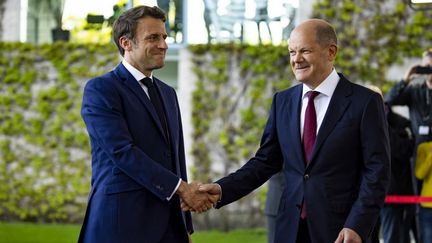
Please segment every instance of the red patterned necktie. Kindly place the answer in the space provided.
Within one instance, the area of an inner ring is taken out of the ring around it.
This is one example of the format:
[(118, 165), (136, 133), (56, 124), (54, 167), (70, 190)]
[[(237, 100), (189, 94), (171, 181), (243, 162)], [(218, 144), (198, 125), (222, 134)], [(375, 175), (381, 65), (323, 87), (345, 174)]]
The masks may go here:
[[(303, 146), (306, 164), (309, 163), (314, 144), (316, 139), (317, 123), (316, 113), (315, 109), (314, 100), (316, 96), (320, 94), (319, 92), (315, 91), (310, 91), (305, 94), (308, 96), (308, 102), (307, 107), (305, 113), (304, 125), (303, 136)], [(306, 218), (307, 214), (305, 203), (303, 202), (301, 213), (301, 218), (304, 219)]]
[(307, 107), (305, 113), (304, 125), (303, 136), (303, 146), (306, 162), (307, 163), (309, 163), (311, 153), (316, 139), (317, 123), (316, 113), (315, 109), (314, 102), (315, 97), (320, 93), (316, 91), (310, 91), (306, 94), (308, 97), (308, 102)]

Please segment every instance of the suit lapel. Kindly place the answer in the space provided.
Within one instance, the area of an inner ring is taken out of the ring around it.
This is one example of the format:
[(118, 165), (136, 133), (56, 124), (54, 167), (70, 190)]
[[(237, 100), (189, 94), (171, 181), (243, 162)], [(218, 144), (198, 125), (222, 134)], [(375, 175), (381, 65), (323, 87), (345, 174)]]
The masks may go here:
[(302, 140), (300, 130), (300, 119), (301, 113), (302, 91), (302, 85), (298, 85), (296, 90), (293, 96), (291, 96), (291, 103), (290, 101), (291, 106), (289, 110), (294, 112), (290, 115), (290, 130), (291, 128), (290, 133), (293, 137), (294, 146), (296, 154), (298, 154), (301, 162), (302, 164), (300, 165), (304, 166), (306, 164), (304, 163), (305, 159), (303, 149)]
[(167, 136), (171, 136), (170, 142), (171, 140), (172, 144), (175, 140), (173, 136), (176, 134), (173, 130), (174, 125), (173, 122), (177, 122), (178, 120), (177, 118), (173, 118), (173, 114), (175, 114), (176, 113), (175, 108), (175, 104), (173, 104), (172, 99), (172, 92), (167, 88), (162, 85), (162, 81), (154, 77), (153, 78), (153, 79), (160, 93), (162, 104), (164, 108), (165, 112), (166, 119), (168, 132)]
[(284, 97), (280, 110), (276, 111), (281, 114), (281, 120), (277, 122), (282, 127), (279, 129), (281, 132), (280, 137), (283, 137), (283, 139), (288, 139), (287, 143), (290, 147), (294, 149), (294, 153), (288, 156), (293, 156), (293, 160), (299, 161), (298, 165), (300, 170), (303, 170), (305, 165), (300, 130), (300, 118), (302, 94), (302, 85), (297, 86), (292, 88), (294, 89), (292, 93), (285, 93), (286, 97)]
[(331, 99), (330, 103), (320, 128), (318, 132), (317, 137), (311, 157), (311, 161), (308, 165), (308, 167), (314, 162), (314, 158), (316, 157), (319, 150), (325, 140), (328, 136), (333, 130), (335, 126), (345, 112), (351, 101), (348, 97), (351, 95), (352, 91), (349, 81), (342, 76), (341, 76), (340, 80)]
[[(178, 122), (181, 118), (179, 113), (176, 117), (178, 107), (176, 102), (177, 100), (175, 94), (170, 87), (163, 85), (162, 81), (158, 80), (157, 78), (153, 77), (153, 79), (160, 93), (162, 104), (164, 108), (165, 112), (166, 119), (168, 132), (167, 136), (169, 136), (169, 143), (174, 150), (179, 146), (177, 145), (179, 130), (177, 129), (183, 129), (174, 123)], [(175, 166), (177, 175), (180, 176), (182, 175), (181, 170), (181, 165), (178, 159), (174, 159)]]
[(163, 128), (159, 118), (153, 105), (148, 97), (140, 85), (124, 66), (120, 63), (113, 72), (120, 78), (127, 88), (129, 90), (135, 95), (149, 112), (152, 118), (162, 135), (164, 136)]

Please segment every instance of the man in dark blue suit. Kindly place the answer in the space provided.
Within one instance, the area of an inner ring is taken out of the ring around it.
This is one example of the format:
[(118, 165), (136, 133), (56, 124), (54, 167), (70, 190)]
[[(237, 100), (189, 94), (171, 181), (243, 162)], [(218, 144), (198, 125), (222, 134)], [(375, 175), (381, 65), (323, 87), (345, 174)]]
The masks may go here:
[(370, 237), (384, 201), (389, 182), (390, 162), (390, 155), (388, 131), (383, 102), (380, 95), (364, 87), (350, 82), (341, 74), (337, 73), (333, 65), (337, 51), (337, 41), (336, 34), (332, 26), (323, 20), (312, 19), (304, 22), (295, 28), (290, 35), (289, 47), (292, 69), (296, 78), (301, 84), (275, 94), (268, 121), (263, 133), (260, 147), (255, 156), (237, 171), (219, 180), (215, 183), (202, 185), (199, 189), (222, 197), (215, 207), (220, 207), (239, 199), (258, 187), (281, 169), (284, 173), (286, 185), (282, 196), (277, 217), (275, 239), (275, 243), (315, 243), (370, 242)]
[(113, 71), (89, 81), (84, 89), (82, 113), (90, 138), (92, 157), (92, 185), (85, 217), (78, 242), (95, 243), (134, 243), (188, 243), (189, 234), (193, 232), (190, 213), (182, 213), (180, 206), (180, 200), (198, 211), (205, 210), (213, 204), (207, 193), (198, 192), (198, 184), (187, 184), (183, 138), (180, 112), (175, 90), (152, 75), (153, 70), (163, 67), (167, 49), (165, 24), (165, 13), (157, 7), (138, 6), (123, 13), (113, 25), (113, 38), (123, 58), (122, 62)]

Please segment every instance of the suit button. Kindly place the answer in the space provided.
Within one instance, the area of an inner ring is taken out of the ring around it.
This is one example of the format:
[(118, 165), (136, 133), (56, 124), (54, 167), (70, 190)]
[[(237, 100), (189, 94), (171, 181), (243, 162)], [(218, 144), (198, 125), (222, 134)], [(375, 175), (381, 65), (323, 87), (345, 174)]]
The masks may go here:
[(304, 180), (308, 180), (309, 178), (309, 174), (305, 174), (304, 176)]
[(157, 189), (162, 191), (163, 189), (163, 187), (159, 185), (155, 185), (155, 186)]

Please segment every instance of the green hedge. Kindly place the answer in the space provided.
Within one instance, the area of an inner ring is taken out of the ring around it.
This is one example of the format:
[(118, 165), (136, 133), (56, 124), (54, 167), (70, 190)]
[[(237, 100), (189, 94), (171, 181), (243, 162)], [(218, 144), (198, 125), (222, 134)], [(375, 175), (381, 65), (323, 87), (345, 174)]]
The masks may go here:
[[(87, 201), (91, 175), (89, 143), (87, 134), (80, 116), (82, 89), (86, 81), (93, 77), (103, 74), (117, 65), (120, 60), (114, 45), (80, 45), (59, 42), (54, 44), (37, 46), (23, 43), (0, 43), (0, 99), (0, 221), (62, 222), (81, 222)], [(192, 70), (199, 78), (193, 97), (194, 156), (200, 153), (200, 148), (211, 144), (203, 144), (202, 137), (207, 136), (221, 145), (221, 153), (229, 159), (222, 174), (236, 167), (255, 150), (267, 115), (272, 93), (279, 89), (287, 87), (290, 83), (289, 65), (285, 47), (263, 46), (245, 46), (226, 44), (209, 47), (197, 45), (189, 47), (194, 56), (192, 61), (196, 64), (202, 62), (203, 66), (197, 66)], [(204, 160), (192, 169), (191, 177), (196, 180), (207, 181), (222, 173), (211, 173), (209, 165)], [(222, 122), (221, 130), (210, 131), (206, 129), (207, 119)], [(225, 123), (226, 119), (236, 122)], [(224, 54), (213, 60), (219, 54)], [(204, 83), (210, 81), (212, 85)], [(229, 146), (233, 142), (235, 147)]]
[[(192, 141), (192, 155), (195, 163), (191, 170), (193, 179), (203, 182), (211, 182), (237, 169), (251, 157), (258, 147), (264, 126), (267, 120), (273, 94), (277, 91), (288, 88), (293, 80), (290, 66), (287, 46), (260, 45), (259, 46), (230, 44), (220, 44), (216, 45), (201, 45), (191, 46), (193, 69), (197, 77), (195, 88), (192, 95)], [(264, 220), (262, 211), (265, 199), (265, 188), (254, 193), (234, 204), (210, 214), (195, 215), (196, 227), (209, 228), (217, 227), (224, 230), (228, 230), (239, 227), (251, 227), (264, 226)]]
[(385, 93), (393, 84), (392, 80), (387, 80), (386, 75), (392, 65), (402, 64), (406, 58), (413, 57), (418, 58), (427, 49), (432, 48), (432, 11), (415, 11), (408, 6), (408, 1), (404, 0), (385, 1), (365, 0), (317, 0), (313, 9), (312, 17), (326, 19), (334, 26), (338, 34), (339, 48), (336, 63), (337, 70), (344, 73), (351, 81), (374, 84), (380, 87)]
[(4, 221), (17, 220), (40, 222), (78, 222), (82, 219), (90, 184), (90, 157), (88, 136), (80, 115), (83, 85), (90, 78), (103, 73), (115, 66), (120, 60), (114, 45), (77, 45), (65, 43), (38, 46), (20, 43), (0, 43), (0, 119), (0, 219)]

